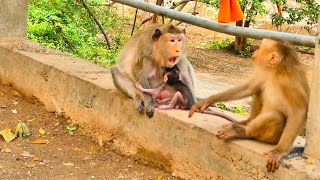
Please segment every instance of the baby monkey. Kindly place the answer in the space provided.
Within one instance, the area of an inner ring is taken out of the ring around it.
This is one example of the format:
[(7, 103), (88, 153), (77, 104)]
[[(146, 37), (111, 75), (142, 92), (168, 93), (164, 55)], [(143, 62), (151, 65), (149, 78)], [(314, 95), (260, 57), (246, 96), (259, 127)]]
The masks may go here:
[[(136, 84), (136, 88), (145, 93), (151, 94), (159, 106), (158, 108), (163, 110), (166, 109), (175, 109), (173, 108), (180, 109), (189, 110), (195, 103), (193, 96), (190, 90), (181, 80), (182, 78), (178, 67), (176, 65), (171, 68), (165, 68), (163, 73), (164, 77), (164, 82), (159, 86), (153, 89), (146, 89), (141, 86), (138, 81)], [(209, 110), (202, 112), (204, 113), (222, 117), (228, 120), (228, 121), (235, 122), (234, 119), (222, 113)]]
[(136, 84), (136, 88), (145, 93), (151, 94), (155, 100), (159, 105), (159, 109), (174, 109), (172, 108), (181, 109), (190, 109), (193, 104), (194, 106), (195, 102), (190, 89), (181, 81), (182, 77), (179, 70), (177, 66), (176, 65), (171, 68), (165, 68), (164, 71), (164, 82), (159, 86), (153, 89), (146, 89), (142, 87), (139, 83), (138, 81)]

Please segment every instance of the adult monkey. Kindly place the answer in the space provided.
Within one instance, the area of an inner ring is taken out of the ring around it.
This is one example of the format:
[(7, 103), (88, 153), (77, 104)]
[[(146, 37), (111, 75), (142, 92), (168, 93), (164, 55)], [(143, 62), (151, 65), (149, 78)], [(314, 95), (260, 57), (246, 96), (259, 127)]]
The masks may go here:
[(150, 119), (154, 113), (155, 103), (151, 95), (141, 92), (135, 88), (135, 83), (138, 82), (144, 87), (149, 89), (159, 86), (163, 81), (163, 68), (168, 67), (172, 67), (176, 64), (179, 69), (182, 76), (182, 80), (190, 89), (195, 100), (194, 90), (195, 80), (194, 70), (187, 58), (185, 53), (186, 39), (186, 33), (184, 29), (181, 29), (171, 24), (162, 25), (156, 24), (157, 25), (152, 25), (138, 32), (132, 36), (124, 47), (118, 58), (118, 63), (113, 67), (111, 69), (114, 85), (123, 93), (134, 100), (134, 104), (139, 113), (144, 113), (144, 105), (146, 108), (146, 114)]
[(251, 81), (243, 85), (212, 96), (204, 100), (199, 102), (191, 108), (189, 115), (190, 118), (196, 110), (204, 111), (207, 107), (216, 102), (234, 100), (250, 96), (254, 97), (249, 119), (241, 123), (236, 123), (224, 125), (221, 131), (218, 132), (217, 137), (221, 139), (244, 138), (253, 138), (264, 142), (277, 144), (275, 148), (269, 152), (263, 153), (268, 156), (267, 165), (268, 171), (274, 172), (279, 166), (280, 159), (290, 148), (294, 140), (305, 123), (307, 115), (309, 98), (309, 86), (305, 74), (305, 70), (303, 66), (299, 61), (296, 51), (287, 43), (270, 39), (263, 39), (260, 47), (253, 55), (253, 61), (256, 67), (255, 73)]

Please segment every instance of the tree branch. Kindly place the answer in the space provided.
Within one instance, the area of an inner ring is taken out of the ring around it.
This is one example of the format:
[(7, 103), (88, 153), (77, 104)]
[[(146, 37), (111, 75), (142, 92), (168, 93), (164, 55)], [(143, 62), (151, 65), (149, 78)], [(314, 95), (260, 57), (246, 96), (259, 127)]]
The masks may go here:
[(81, 0), (82, 3), (84, 7), (88, 12), (98, 26), (100, 30), (104, 36), (105, 40), (106, 40), (108, 49), (111, 49), (111, 46), (107, 36), (101, 25), (97, 19), (91, 11), (84, 1), (85, 0)]
[(136, 9), (134, 20), (133, 27), (132, 26), (131, 37), (133, 35), (134, 29), (136, 22), (137, 15), (138, 11), (138, 9)]

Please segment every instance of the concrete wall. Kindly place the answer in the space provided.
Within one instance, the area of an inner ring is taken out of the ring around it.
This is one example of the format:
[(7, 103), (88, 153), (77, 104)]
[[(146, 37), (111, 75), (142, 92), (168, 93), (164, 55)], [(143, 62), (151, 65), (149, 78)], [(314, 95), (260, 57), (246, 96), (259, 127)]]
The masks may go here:
[(27, 35), (27, 30), (28, 8), (28, 0), (0, 0), (0, 39), (15, 38), (21, 38), (26, 39)]
[(144, 115), (138, 114), (132, 107), (132, 100), (127, 98), (114, 89), (111, 76), (109, 71), (86, 61), (59, 53), (50, 49), (28, 41), (0, 42), (0, 79), (2, 83), (8, 83), (12, 84), (26, 95), (36, 97), (45, 104), (48, 110), (71, 118), (73, 122), (80, 125), (93, 140), (103, 144), (108, 143), (116, 150), (125, 155), (134, 157), (142, 162), (150, 163), (168, 171), (176, 176), (189, 179), (316, 179), (320, 178), (320, 167), (316, 166), (317, 161), (312, 159), (315, 164), (306, 166), (304, 158), (298, 157), (285, 162), (289, 168), (282, 167), (275, 173), (267, 173), (265, 167), (265, 158), (262, 153), (273, 148), (273, 146), (247, 140), (240, 140), (225, 142), (217, 139), (215, 135), (222, 124), (227, 123), (223, 118), (201, 114), (197, 114), (191, 119), (187, 118), (187, 111), (178, 110), (156, 111), (154, 118), (149, 119)]

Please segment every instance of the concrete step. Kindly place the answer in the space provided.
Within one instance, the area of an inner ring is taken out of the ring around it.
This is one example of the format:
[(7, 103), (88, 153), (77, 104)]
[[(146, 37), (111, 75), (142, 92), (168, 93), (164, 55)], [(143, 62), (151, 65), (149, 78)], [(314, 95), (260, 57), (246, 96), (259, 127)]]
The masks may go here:
[[(191, 119), (187, 117), (188, 112), (181, 110), (156, 110), (154, 117), (150, 119), (136, 112), (130, 99), (121, 94), (114, 88), (109, 70), (100, 67), (84, 60), (66, 55), (29, 41), (0, 42), (0, 79), (2, 83), (10, 83), (27, 96), (35, 96), (43, 103), (49, 111), (69, 117), (77, 124), (85, 130), (87, 135), (100, 144), (109, 144), (116, 150), (125, 155), (134, 157), (138, 160), (155, 165), (170, 172), (175, 176), (190, 179), (320, 179), (320, 162), (307, 156), (308, 161), (300, 156), (285, 161), (283, 166), (275, 173), (268, 173), (265, 168), (266, 160), (262, 153), (273, 148), (274, 146), (250, 140), (237, 140), (226, 142), (219, 140), (215, 136), (222, 124), (229, 123), (224, 118), (197, 113)], [(197, 88), (199, 97), (206, 97), (213, 93), (218, 92), (232, 86), (233, 82), (227, 82), (222, 78), (214, 77), (208, 78), (200, 74)], [(299, 137), (295, 146), (304, 146), (304, 140)], [(224, 112), (239, 120), (244, 118), (228, 112)]]

